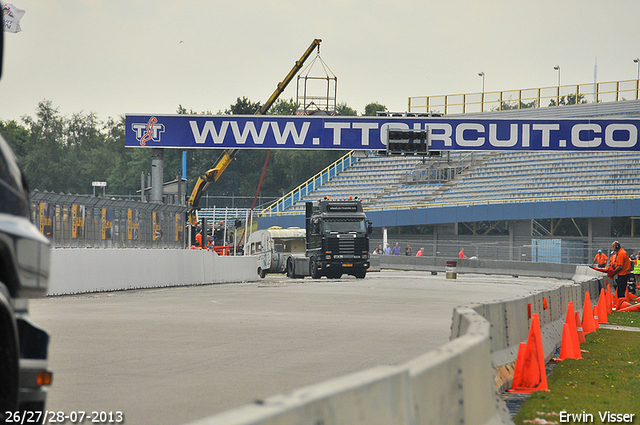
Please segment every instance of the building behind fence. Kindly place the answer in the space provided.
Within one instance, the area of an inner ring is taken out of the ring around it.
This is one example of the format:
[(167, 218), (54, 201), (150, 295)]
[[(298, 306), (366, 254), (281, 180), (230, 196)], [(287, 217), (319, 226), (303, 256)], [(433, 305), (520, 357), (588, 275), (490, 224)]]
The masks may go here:
[(53, 247), (116, 248), (185, 248), (185, 214), (188, 207), (177, 205), (169, 205), (128, 200), (103, 198), (85, 195), (58, 194), (51, 192), (41, 192), (36, 190), (31, 193), (32, 220), (44, 235), (50, 239)]
[[(31, 194), (31, 203), (32, 219), (41, 232), (50, 239), (53, 247), (112, 248), (185, 248), (188, 235), (186, 228), (186, 206), (164, 204), (125, 199), (106, 198), (84, 195), (58, 194), (51, 192), (34, 190)], [(214, 222), (229, 229), (224, 238), (232, 244), (236, 221), (246, 222), (250, 210), (246, 208), (201, 208), (197, 216), (206, 218), (211, 228)]]

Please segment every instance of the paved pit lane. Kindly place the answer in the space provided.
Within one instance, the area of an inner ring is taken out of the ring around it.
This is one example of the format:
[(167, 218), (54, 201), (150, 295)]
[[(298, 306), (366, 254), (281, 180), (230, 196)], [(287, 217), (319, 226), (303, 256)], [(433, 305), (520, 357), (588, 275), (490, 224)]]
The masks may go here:
[(126, 291), (37, 299), (30, 302), (33, 321), (51, 333), (50, 368), (55, 372), (46, 408), (67, 413), (74, 411), (122, 411), (127, 424), (181, 424), (259, 399), (374, 366), (401, 364), (449, 341), (452, 311), (455, 306), (512, 298), (568, 282), (550, 279), (458, 274), (458, 280), (447, 280), (442, 273), (436, 276), (421, 272), (384, 271), (368, 274), (366, 279), (289, 279), (275, 274), (258, 282)]

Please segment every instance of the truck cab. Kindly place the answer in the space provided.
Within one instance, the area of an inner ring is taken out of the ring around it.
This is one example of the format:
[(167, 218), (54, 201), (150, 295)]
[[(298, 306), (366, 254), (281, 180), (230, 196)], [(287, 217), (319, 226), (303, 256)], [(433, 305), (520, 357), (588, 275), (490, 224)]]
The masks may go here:
[(361, 201), (357, 199), (334, 200), (326, 199), (313, 202), (307, 202), (305, 210), (306, 236), (306, 248), (304, 257), (291, 257), (287, 264), (287, 275), (294, 278), (308, 276), (319, 278), (323, 276), (330, 278), (339, 278), (344, 274), (352, 275), (358, 278), (364, 278), (370, 265), (369, 236), (372, 231), (372, 224), (367, 219), (362, 207)]
[(310, 258), (311, 264), (312, 276), (316, 277), (325, 276), (332, 278), (337, 278), (344, 274), (352, 275), (358, 278), (364, 278), (369, 267), (369, 230), (370, 226), (363, 211), (361, 200), (333, 200), (325, 199), (315, 202), (306, 203), (307, 243), (306, 256)]

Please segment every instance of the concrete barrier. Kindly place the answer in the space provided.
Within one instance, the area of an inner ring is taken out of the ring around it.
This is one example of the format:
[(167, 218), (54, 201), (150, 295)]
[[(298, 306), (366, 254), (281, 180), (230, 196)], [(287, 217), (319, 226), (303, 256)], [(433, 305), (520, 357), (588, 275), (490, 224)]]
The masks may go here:
[(193, 422), (189, 425), (296, 425), (301, 424), (348, 425), (435, 425), (464, 423), (470, 425), (512, 424), (508, 411), (498, 397), (493, 381), (490, 346), (490, 323), (470, 308), (457, 308), (459, 329), (464, 329), (464, 334), (441, 347), (400, 366), (382, 366), (299, 389), (289, 394), (275, 396)]
[(376, 425), (408, 425), (414, 423), (410, 415), (408, 379), (408, 370), (396, 367), (382, 366), (315, 385), (301, 388), (287, 395), (278, 395), (259, 402), (227, 411), (215, 416), (202, 419), (191, 424), (196, 425), (241, 425), (257, 424), (266, 425), (282, 424), (363, 425), (367, 424)]
[(218, 256), (215, 252), (199, 250), (166, 249), (51, 249), (51, 268), (48, 295), (74, 294), (81, 293), (159, 287), (235, 282), (257, 281), (256, 260), (252, 257)]
[[(572, 285), (556, 285), (550, 289), (513, 300), (468, 306), (491, 323), (491, 352), (493, 368), (497, 371), (495, 383), (498, 388), (504, 390), (509, 385), (517, 355), (519, 343), (526, 341), (529, 332), (530, 318), (533, 314), (539, 314), (545, 361), (549, 361), (560, 346), (563, 326), (565, 319), (568, 303), (573, 302), (575, 311), (582, 313), (585, 292), (589, 290), (592, 301), (596, 302), (599, 294), (599, 283), (598, 279), (584, 280)], [(457, 308), (453, 314), (451, 339), (455, 339), (464, 334), (458, 325), (460, 313)]]
[[(495, 274), (538, 277), (546, 277), (562, 279), (572, 279), (576, 274), (576, 265), (566, 264), (540, 263), (516, 261), (463, 259), (454, 259), (457, 263), (456, 274), (470, 273), (479, 274)], [(371, 255), (372, 266), (382, 269), (413, 270), (436, 272), (446, 272), (446, 262), (451, 259), (435, 257), (422, 257), (383, 255)]]
[(409, 362), (405, 365), (409, 370), (411, 394), (415, 423), (421, 425), (460, 424), (480, 425), (497, 424), (512, 424), (509, 414), (504, 405), (498, 398), (493, 382), (493, 369), (491, 365), (490, 338), (490, 323), (470, 308), (456, 308), (456, 320), (454, 324), (461, 333), (460, 337), (455, 339), (441, 347)]
[[(244, 406), (194, 422), (191, 425), (216, 425), (371, 424), (389, 424), (434, 425), (449, 424), (486, 425), (513, 424), (505, 405), (498, 397), (498, 390), (506, 388), (512, 376), (519, 344), (527, 339), (531, 314), (539, 313), (545, 357), (548, 361), (560, 345), (562, 328), (568, 302), (573, 302), (576, 310), (581, 311), (584, 294), (588, 290), (596, 303), (601, 282), (596, 279), (579, 279), (579, 283), (568, 285), (558, 284), (548, 290), (512, 300), (456, 308), (453, 313), (451, 341), (441, 347), (398, 367), (379, 367), (297, 390), (290, 394), (271, 397), (261, 402)], [(406, 263), (410, 267), (418, 267), (429, 263), (414, 262), (409, 259), (391, 260), (388, 264)], [(562, 273), (576, 274), (575, 267)]]

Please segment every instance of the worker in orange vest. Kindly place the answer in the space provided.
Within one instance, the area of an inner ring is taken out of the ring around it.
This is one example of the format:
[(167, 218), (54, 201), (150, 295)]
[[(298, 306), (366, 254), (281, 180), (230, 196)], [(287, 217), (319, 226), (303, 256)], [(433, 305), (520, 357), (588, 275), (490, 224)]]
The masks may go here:
[(603, 250), (598, 250), (598, 252), (595, 257), (593, 261), (594, 264), (601, 268), (605, 268), (608, 258), (602, 251)]
[(616, 258), (612, 266), (616, 275), (616, 279), (615, 279), (618, 298), (624, 298), (627, 288), (627, 284), (631, 270), (631, 261), (626, 251), (621, 248), (621, 244), (617, 241), (612, 242), (612, 248), (616, 254)]

